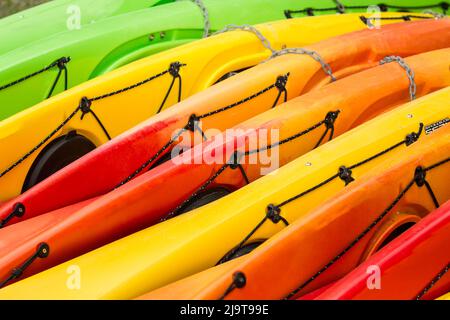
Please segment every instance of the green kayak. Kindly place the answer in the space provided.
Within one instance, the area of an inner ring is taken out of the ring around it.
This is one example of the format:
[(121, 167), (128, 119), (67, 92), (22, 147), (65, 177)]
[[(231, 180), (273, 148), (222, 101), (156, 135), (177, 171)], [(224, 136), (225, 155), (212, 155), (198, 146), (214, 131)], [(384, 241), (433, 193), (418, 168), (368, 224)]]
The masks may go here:
[[(46, 37), (42, 37), (42, 31), (17, 29), (12, 32), (14, 38), (30, 37), (36, 40), (0, 55), (0, 121), (64, 90), (136, 60), (186, 43), (200, 38), (229, 24), (255, 24), (292, 17), (339, 12), (357, 12), (366, 11), (366, 5), (371, 1), (344, 1), (338, 2), (331, 0), (244, 0), (185, 0), (183, 1), (147, 1), (150, 5), (161, 4), (153, 7), (133, 11), (136, 7), (122, 5), (123, 14), (111, 14), (93, 23), (86, 22), (80, 29), (69, 30), (54, 33)], [(442, 12), (446, 10), (445, 5), (432, 0), (387, 1), (379, 7), (381, 11), (422, 11), (428, 8)], [(61, 10), (53, 11), (51, 3), (45, 6), (52, 10), (32, 9), (49, 21), (61, 20)], [(121, 4), (140, 1), (115, 1)], [(93, 2), (100, 3), (105, 4), (106, 0)], [(72, 1), (63, 1), (66, 5)]]
[(10, 16), (0, 20), (0, 44), (0, 54), (10, 51), (17, 48), (59, 33), (82, 28), (87, 25), (109, 17), (170, 2), (174, 2), (176, 0), (98, 0), (94, 1), (90, 0), (55, 0)]

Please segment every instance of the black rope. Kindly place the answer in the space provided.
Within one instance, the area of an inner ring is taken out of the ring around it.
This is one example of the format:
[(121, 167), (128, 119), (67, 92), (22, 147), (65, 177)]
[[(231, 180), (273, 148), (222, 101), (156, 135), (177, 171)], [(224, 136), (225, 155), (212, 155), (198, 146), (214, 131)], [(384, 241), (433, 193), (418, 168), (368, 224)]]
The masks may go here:
[(323, 181), (317, 185), (281, 203), (279, 206), (282, 207), (308, 194), (338, 178), (344, 181), (346, 185), (350, 182), (355, 180), (351, 176), (351, 170), (359, 167), (375, 159), (380, 157), (389, 152), (403, 145), (409, 146), (415, 142), (419, 139), (423, 130), (423, 124), (421, 123), (419, 127), (419, 131), (408, 134), (404, 140), (372, 156), (349, 167), (341, 166), (336, 174)]
[(289, 74), (286, 74), (288, 75), (278, 77), (276, 82), (275, 85), (278, 90), (279, 91), (274, 103), (272, 106), (272, 109), (276, 107), (277, 106), (282, 94), (284, 93), (284, 101), (286, 104), (288, 96), (286, 85), (288, 80)]
[(105, 99), (106, 98), (120, 94), (124, 92), (129, 91), (146, 84), (147, 83), (155, 80), (169, 73), (173, 64), (180, 64), (180, 67), (181, 66), (186, 66), (186, 64), (181, 64), (179, 62), (175, 62), (170, 65), (168, 69), (150, 77), (142, 81), (129, 86), (109, 93), (95, 97), (90, 99), (92, 102)]
[(47, 142), (58, 132), (73, 118), (80, 109), (80, 107), (77, 107), (60, 125), (56, 128), (46, 137), (34, 147), (18, 160), (13, 164), (2, 172), (0, 174), (0, 178), (1, 178), (11, 171), (32, 155), (35, 152)]
[(89, 100), (86, 96), (81, 99), (80, 105), (80, 109), (82, 113), (81, 118), (81, 120), (83, 120), (85, 116), (85, 115), (90, 113), (95, 119), (101, 128), (108, 139), (109, 140), (111, 140), (111, 137), (103, 124), (99, 118), (91, 108), (92, 104), (92, 100)]
[(396, 198), (382, 214), (365, 230), (342, 251), (334, 258), (314, 275), (310, 278), (304, 283), (296, 289), (289, 294), (285, 299), (289, 299), (293, 297), (299, 292), (312, 282), (319, 276), (333, 265), (344, 255), (351, 249), (368, 233), (372, 230), (372, 228), (376, 226), (403, 197), (410, 188), (414, 185), (414, 181), (411, 181)]
[(65, 82), (64, 87), (66, 91), (68, 88), (68, 70), (66, 65), (69, 61), (70, 63), (70, 58), (64, 58), (66, 57), (62, 58), (57, 61), (57, 65), (59, 69), (59, 71), (55, 80), (52, 86), (48, 95), (47, 94), (47, 99), (51, 97), (52, 96), (55, 89), (63, 72), (64, 72)]
[[(339, 114), (338, 110), (334, 112), (329, 112), (326, 117), (326, 119), (320, 122), (305, 130), (290, 137), (259, 149), (243, 152), (235, 151), (232, 156), (228, 163), (223, 166), (209, 179), (194, 193), (165, 218), (162, 220), (164, 221), (175, 216), (179, 214), (180, 210), (195, 199), (201, 192), (205, 191), (208, 186), (214, 182), (221, 173), (225, 171), (228, 167), (234, 170), (239, 169), (246, 183), (248, 184), (249, 180), (247, 175), (245, 171), (240, 162), (243, 156), (247, 156), (252, 154), (259, 153), (265, 150), (269, 150), (273, 148), (290, 142), (300, 137), (305, 135), (318, 128), (325, 123), (328, 124), (330, 119), (334, 119), (333, 124)], [(280, 219), (287, 224), (287, 221), (281, 217)], [(330, 117), (330, 114), (333, 114), (333, 117)]]
[(49, 253), (50, 253), (50, 249), (49, 245), (45, 243), (41, 243), (37, 248), (35, 253), (29, 258), (20, 266), (12, 270), (10, 275), (4, 281), (0, 282), (0, 288), (4, 287), (7, 284), (13, 280), (14, 280), (20, 277), (27, 268), (38, 258), (44, 259), (44, 258), (48, 257)]
[[(314, 16), (316, 11), (317, 12), (327, 12), (332, 11), (338, 13), (343, 13), (346, 11), (343, 11), (341, 7), (337, 6), (336, 7), (324, 8), (315, 8), (309, 7), (304, 9), (296, 10), (286, 10), (284, 11), (285, 15), (285, 17), (289, 19), (293, 18), (292, 14), (306, 14), (309, 16)], [(348, 9), (367, 9), (367, 6), (353, 6), (351, 7), (345, 7)]]
[[(290, 142), (311, 132), (315, 130), (325, 124), (327, 129), (326, 128), (326, 132), (330, 129), (332, 133), (330, 136), (330, 141), (332, 140), (334, 131), (334, 125), (340, 112), (341, 111), (332, 111), (327, 113), (325, 119), (302, 131), (296, 134), (277, 142), (267, 146), (257, 149), (248, 151), (244, 153), (246, 156), (250, 155), (264, 151), (270, 150), (274, 148)], [(318, 147), (323, 140), (323, 136), (316, 145), (314, 149)]]
[(416, 170), (415, 175), (415, 181), (418, 187), (422, 187), (425, 186), (436, 208), (439, 208), (439, 203), (429, 183), (426, 179), (426, 172), (422, 167), (418, 167)]
[(360, 16), (361, 21), (365, 24), (369, 26), (370, 26), (372, 21), (374, 20), (379, 21), (391, 21), (400, 20), (407, 21), (411, 21), (411, 19), (435, 19), (432, 17), (428, 16), (408, 15), (402, 15), (404, 16), (392, 17), (370, 17)]
[(194, 114), (192, 114), (189, 118), (188, 122), (185, 128), (183, 128), (194, 133), (197, 131), (201, 134), (203, 141), (206, 141), (207, 139), (207, 138), (205, 134), (201, 128), (200, 123), (200, 118)]
[(281, 207), (271, 204), (266, 207), (266, 214), (264, 217), (246, 237), (233, 249), (222, 258), (217, 264), (218, 265), (230, 260), (230, 257), (234, 256), (237, 252), (243, 248), (243, 247), (252, 236), (264, 225), (267, 220), (270, 220), (273, 224), (277, 224), (282, 221), (285, 226), (289, 226), (289, 222), (285, 218), (281, 216)]
[[(289, 225), (288, 221), (283, 217), (281, 215), (281, 208), (284, 204), (283, 202), (282, 205), (278, 206), (271, 204), (266, 208), (266, 215), (257, 225), (239, 244), (239, 245), (223, 258), (219, 261), (218, 265), (228, 260), (229, 257), (233, 255), (245, 245), (245, 244), (268, 219), (272, 221), (275, 225), (281, 221), (287, 226)], [(266, 150), (272, 149), (273, 147), (283, 145), (281, 144), (287, 143), (299, 137), (303, 136), (325, 124), (329, 127), (331, 123), (335, 124), (334, 123), (337, 118), (339, 111), (335, 111), (333, 112), (329, 112), (324, 120), (305, 130), (299, 133), (281, 141), (265, 147), (255, 150), (244, 153), (246, 155), (254, 154), (256, 152), (260, 152)]]
[(444, 12), (444, 13), (448, 10), (449, 6), (449, 3), (445, 1), (446, 2), (442, 2), (432, 5), (412, 6), (403, 6), (391, 5), (381, 4), (377, 5), (381, 8), (382, 11), (387, 11), (388, 9), (403, 10), (421, 10), (426, 9), (441, 8)]
[[(197, 190), (187, 199), (165, 218), (162, 220), (164, 221), (179, 214), (180, 210), (190, 203), (209, 186), (229, 167), (233, 170), (239, 169), (246, 183), (249, 184), (249, 179), (245, 171), (240, 162), (242, 157), (261, 152), (265, 150), (269, 150), (277, 146), (282, 145), (307, 134), (326, 123), (327, 129), (334, 125), (335, 121), (339, 115), (339, 111), (328, 112), (324, 120), (303, 131), (283, 140), (262, 148), (244, 152), (235, 151), (227, 164), (223, 166)], [(281, 211), (279, 207), (274, 205), (268, 205), (266, 215), (263, 219), (238, 246), (225, 257), (221, 259), (220, 263), (227, 260), (229, 256), (241, 249), (252, 235), (268, 220), (272, 221), (275, 225), (281, 221), (287, 226), (289, 225), (288, 221), (280, 215)]]
[(257, 232), (268, 219), (272, 221), (275, 225), (281, 221), (287, 226), (289, 225), (288, 221), (281, 216), (281, 208), (286, 205), (316, 190), (338, 178), (340, 178), (344, 181), (346, 186), (355, 179), (351, 177), (351, 171), (349, 168), (355, 168), (364, 164), (378, 157), (379, 157), (403, 144), (410, 145), (413, 137), (418, 141), (423, 125), (420, 125), (419, 133), (411, 133), (400, 143), (395, 144), (393, 147), (390, 147), (363, 161), (359, 162), (359, 163), (348, 168), (347, 167), (341, 166), (338, 171), (338, 173), (325, 180), (311, 188), (285, 201), (278, 205), (270, 204), (266, 209), (266, 215), (250, 232), (239, 244), (239, 245), (223, 258), (219, 261), (218, 265), (226, 261), (239, 250), (243, 247), (248, 240)]
[(4, 219), (0, 220), (0, 229), (6, 226), (14, 217), (18, 217), (19, 218), (24, 216), (26, 210), (25, 206), (21, 203), (16, 203), (13, 208), (13, 211)]
[[(425, 173), (438, 167), (450, 161), (450, 157), (444, 160), (427, 168), (418, 167), (415, 171), (413, 178), (387, 208), (360, 234), (342, 251), (314, 275), (287, 296), (286, 299), (289, 299), (293, 297), (333, 265), (339, 260), (358, 243), (362, 239), (380, 223), (386, 216), (398, 203), (412, 187), (415, 183), (418, 187), (422, 187), (424, 185), (423, 181), (425, 181)], [(431, 188), (427, 190), (434, 200), (435, 198), (434, 194)], [(439, 203), (435, 203), (436, 206), (439, 207)]]
[(315, 147), (316, 148), (320, 146), (325, 138), (328, 132), (330, 132), (329, 141), (333, 139), (335, 128), (334, 129), (334, 124), (340, 112), (341, 111), (337, 111), (333, 112), (329, 112), (326, 117), (324, 121), (325, 126), (326, 124), (326, 129), (325, 131), (319, 140)]
[(176, 63), (172, 63), (169, 69), (169, 72), (172, 77), (172, 81), (166, 94), (157, 112), (157, 114), (159, 114), (166, 103), (169, 96), (174, 86), (176, 80), (178, 79), (179, 84), (178, 89), (179, 87), (178, 94), (178, 102), (181, 102), (182, 88), (182, 79), (179, 72), (180, 72), (180, 68), (185, 65), (182, 64), (178, 62), (174, 62)]
[(163, 146), (157, 153), (144, 163), (136, 170), (119, 184), (114, 188), (116, 189), (124, 185), (133, 179), (149, 166), (155, 161), (165, 154), (165, 151), (178, 140), (178, 138), (187, 130), (185, 129), (181, 129), (174, 137), (170, 139), (170, 141)]
[(169, 69), (162, 72), (130, 86), (99, 96), (90, 99), (85, 97), (82, 98), (80, 103), (78, 107), (65, 119), (46, 137), (17, 161), (9, 167), (0, 173), (0, 178), (1, 178), (23, 162), (53, 137), (80, 111), (82, 112), (81, 119), (84, 119), (85, 115), (89, 112), (93, 116), (100, 127), (109, 140), (112, 140), (108, 132), (103, 124), (99, 118), (91, 108), (93, 102), (108, 98), (122, 93), (136, 88), (154, 80), (161, 77), (170, 72), (171, 68), (175, 65), (179, 67), (185, 66), (185, 64), (181, 64), (177, 62), (170, 64)]
[(218, 300), (224, 300), (231, 292), (237, 288), (239, 289), (245, 287), (247, 280), (245, 274), (241, 272), (237, 272), (233, 274), (232, 281), (231, 285), (227, 288), (225, 292)]
[[(182, 129), (154, 155), (120, 183), (115, 187), (117, 188), (127, 183), (133, 179), (162, 156), (179, 138), (185, 131), (190, 131), (194, 133), (197, 131), (202, 135), (203, 140), (207, 140), (207, 137), (199, 125), (201, 119), (207, 118), (226, 111), (237, 107), (266, 93), (272, 89), (277, 88), (281, 91), (285, 91), (285, 99), (287, 99), (287, 95), (286, 84), (290, 73), (278, 77), (275, 83), (239, 101), (229, 105), (201, 115), (199, 116), (192, 114), (189, 118), (186, 126)], [(274, 105), (278, 104), (281, 94), (276, 99)], [(247, 182), (248, 178), (244, 175), (243, 168), (239, 167)]]
[(450, 263), (449, 263), (429, 282), (426, 286), (416, 297), (416, 300), (421, 300), (425, 294), (429, 292), (440, 280), (443, 276), (447, 274), (450, 269)]
[(194, 199), (200, 194), (204, 191), (205, 191), (207, 187), (213, 183), (226, 169), (230, 167), (230, 163), (229, 165), (228, 163), (224, 165), (216, 172), (202, 185), (187, 199), (185, 200), (166, 216), (160, 221), (165, 221), (173, 217), (177, 216), (182, 209), (187, 205), (191, 203), (193, 199)]
[[(299, 10), (286, 10), (284, 11), (286, 18), (290, 19), (293, 18), (292, 14), (306, 14), (309, 16), (314, 16), (316, 12), (328, 12), (345, 13), (347, 9), (354, 10), (360, 10), (367, 9), (369, 6), (340, 6), (338, 5), (334, 7), (322, 8), (314, 8), (310, 7)], [(437, 4), (432, 5), (420, 6), (400, 6), (383, 4), (383, 3), (377, 5), (382, 12), (386, 12), (390, 9), (399, 10), (417, 10), (424, 9), (441, 8), (445, 15), (449, 7), (449, 2), (442, 2)]]
[(246, 183), (247, 184), (251, 183), (241, 163), (241, 159), (243, 155), (243, 154), (238, 151), (235, 151), (232, 157), (231, 163), (230, 164), (230, 168), (233, 170), (239, 169)]
[(361, 166), (368, 162), (372, 161), (372, 160), (381, 156), (395, 149), (404, 144), (407, 146), (409, 146), (413, 144), (418, 141), (418, 140), (421, 136), (423, 132), (424, 125), (420, 122), (418, 132), (413, 132), (407, 135), (405, 139), (402, 141), (382, 151), (367, 159), (349, 167), (349, 169), (353, 169)]
[[(280, 90), (277, 86), (277, 84), (283, 83), (287, 83), (290, 74), (288, 72), (288, 74), (281, 76), (277, 77), (276, 82), (273, 84), (254, 94), (245, 98), (245, 99), (239, 101), (219, 109), (206, 113), (202, 115), (198, 116), (198, 120), (199, 120), (210, 117), (216, 114), (221, 113), (230, 109), (232, 109), (243, 104), (260, 96), (264, 94), (272, 89), (276, 87)], [(279, 98), (275, 99), (275, 104), (278, 102)]]
[[(336, 179), (340, 178), (347, 182), (348, 177), (351, 177), (351, 170), (343, 166), (339, 168), (339, 172), (315, 186), (283, 202), (279, 205), (270, 204), (266, 209), (266, 215), (257, 225), (239, 244), (239, 245), (218, 262), (218, 265), (228, 260), (230, 256), (234, 255), (256, 232), (269, 218), (275, 225), (281, 221), (287, 226), (289, 225), (288, 221), (281, 216), (281, 208), (289, 203), (298, 199), (314, 191)], [(384, 217), (401, 199), (412, 186), (416, 183), (418, 186), (425, 185), (425, 173), (449, 161), (449, 158), (422, 170), (417, 169), (414, 178), (386, 210), (364, 232), (353, 241), (351, 245), (344, 250), (328, 264), (301, 286), (292, 292), (286, 299), (291, 298), (310, 283), (316, 279), (319, 275), (325, 271), (356, 244), (361, 239), (377, 225)], [(408, 134), (402, 142), (396, 144), (357, 164), (348, 168), (355, 168), (364, 164), (404, 144), (409, 146), (420, 138), (423, 127), (423, 124), (420, 125), (419, 131)], [(222, 300), (236, 288), (233, 282), (220, 299)], [(436, 199), (430, 186), (428, 190), (433, 199)]]
[(62, 70), (65, 70), (66, 74), (66, 80), (65, 87), (67, 91), (68, 80), (67, 82), (67, 71), (66, 64), (70, 62), (70, 57), (62, 57), (48, 66), (24, 77), (14, 81), (5, 85), (0, 86), (0, 91), (1, 91), (16, 85), (36, 76), (41, 74), (53, 68), (58, 66), (60, 70), (54, 84), (53, 84), (52, 88), (48, 97), (50, 97), (61, 75)]
[(237, 151), (232, 155), (230, 160), (218, 170), (187, 199), (185, 200), (179, 205), (170, 213), (164, 218), (161, 220), (163, 221), (167, 220), (173, 217), (178, 215), (181, 210), (187, 205), (191, 203), (194, 199), (208, 188), (227, 168), (234, 170), (239, 169), (241, 174), (242, 174), (243, 178), (248, 185), (249, 180), (244, 170), (239, 162), (240, 158)]

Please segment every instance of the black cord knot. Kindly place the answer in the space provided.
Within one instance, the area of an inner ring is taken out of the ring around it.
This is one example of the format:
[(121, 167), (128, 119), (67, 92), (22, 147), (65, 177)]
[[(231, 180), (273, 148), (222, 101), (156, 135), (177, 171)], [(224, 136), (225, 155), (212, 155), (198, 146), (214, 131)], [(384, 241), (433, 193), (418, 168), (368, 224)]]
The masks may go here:
[(330, 111), (326, 116), (324, 122), (328, 130), (329, 129), (333, 129), (334, 127), (335, 122), (337, 119), (340, 113), (340, 111)]
[(182, 65), (180, 62), (172, 62), (169, 68), (169, 73), (174, 77), (178, 77), (180, 76), (179, 72)]
[(59, 71), (47, 96), (48, 99), (52, 96), (55, 89), (63, 72), (64, 72), (64, 80), (65, 78), (64, 85), (64, 90), (68, 90), (68, 70), (66, 66), (67, 63), (71, 61), (70, 57), (63, 57), (52, 63), (53, 64), (49, 67), (53, 67), (57, 66), (59, 69)]
[(308, 16), (314, 16), (314, 8), (308, 7), (310, 8), (305, 8), (305, 12), (306, 12)]
[(414, 180), (418, 187), (423, 187), (426, 183), (426, 170), (422, 167), (420, 166), (416, 168), (414, 176)]
[(190, 131), (194, 133), (198, 126), (198, 121), (199, 123), (200, 119), (197, 115), (193, 114), (189, 117), (189, 119), (187, 124), (185, 128), (185, 129)]
[(175, 84), (176, 79), (179, 83), (178, 94), (178, 102), (182, 101), (181, 100), (182, 92), (182, 78), (179, 72), (181, 67), (186, 65), (179, 62), (174, 62), (170, 64), (168, 71), (169, 73), (172, 77), (173, 78), (168, 90), (167, 91), (165, 96), (157, 112), (157, 114), (159, 114), (165, 105), (173, 88)]
[(423, 123), (421, 123), (418, 132), (412, 132), (412, 133), (407, 135), (405, 139), (405, 142), (406, 146), (409, 146), (416, 142), (417, 142), (421, 135), (424, 127)]
[(231, 157), (229, 161), (230, 167), (230, 168), (234, 170), (239, 168), (241, 165), (241, 160), (244, 155), (242, 152), (236, 151), (235, 151)]
[(195, 131), (197, 131), (201, 134), (204, 141), (208, 140), (207, 139), (207, 138), (200, 125), (199, 125), (201, 118), (195, 114), (191, 114), (191, 116), (190, 116), (187, 124), (184, 129), (193, 132), (191, 133), (195, 133)]
[(108, 140), (111, 140), (111, 137), (100, 119), (96, 114), (91, 108), (92, 104), (92, 100), (88, 99), (87, 97), (83, 97), (80, 102), (79, 108), (82, 112), (81, 119), (82, 121), (84, 119), (85, 115), (89, 113), (94, 117), (98, 124), (101, 128)]
[(291, 10), (285, 10), (284, 12), (285, 16), (287, 19), (291, 19), (292, 17)]
[(242, 272), (235, 272), (233, 275), (233, 283), (236, 288), (240, 289), (244, 287), (245, 287), (246, 283), (246, 277), (244, 273)]
[(281, 208), (273, 204), (271, 204), (267, 206), (266, 211), (266, 217), (270, 220), (275, 224), (277, 224), (281, 221), (283, 220), (283, 219), (280, 214), (281, 214)]
[(284, 102), (287, 102), (287, 98), (288, 93), (286, 87), (286, 86), (290, 73), (285, 74), (287, 75), (278, 76), (275, 82), (275, 86), (278, 90), (279, 92), (272, 107), (273, 108), (275, 108), (277, 106), (280, 99), (283, 93), (284, 93)]
[(440, 206), (439, 202), (431, 186), (427, 180), (426, 181), (426, 176), (427, 168), (424, 168), (420, 166), (416, 168), (414, 175), (414, 181), (419, 188), (421, 188), (425, 186), (436, 208), (439, 208)]
[(276, 81), (275, 85), (280, 91), (284, 91), (286, 90), (286, 86), (288, 79), (289, 74), (285, 75), (283, 75), (278, 77)]
[(92, 111), (91, 110), (92, 101), (86, 97), (83, 97), (80, 102), (80, 103), (79, 107), (82, 113), (81, 119), (83, 119), (86, 114)]
[(387, 12), (388, 10), (388, 6), (385, 4), (378, 4), (379, 9), (380, 7), (381, 12)]
[(66, 68), (66, 64), (70, 62), (71, 60), (71, 58), (69, 57), (64, 57), (60, 58), (57, 62), (57, 65), (60, 70), (62, 70)]
[(326, 128), (325, 132), (323, 134), (315, 146), (314, 149), (320, 146), (328, 133), (329, 131), (330, 133), (329, 138), (330, 142), (333, 138), (335, 130), (334, 126), (337, 119), (340, 113), (339, 109), (338, 111), (334, 111), (328, 112), (325, 118), (321, 123), (325, 124)]
[(242, 157), (246, 154), (238, 151), (235, 151), (228, 162), (229, 167), (233, 170), (239, 169), (247, 185), (248, 184), (250, 183), (250, 181), (241, 163)]
[(338, 175), (340, 179), (344, 181), (346, 186), (355, 180), (352, 176), (352, 170), (344, 166), (339, 167), (339, 171)]

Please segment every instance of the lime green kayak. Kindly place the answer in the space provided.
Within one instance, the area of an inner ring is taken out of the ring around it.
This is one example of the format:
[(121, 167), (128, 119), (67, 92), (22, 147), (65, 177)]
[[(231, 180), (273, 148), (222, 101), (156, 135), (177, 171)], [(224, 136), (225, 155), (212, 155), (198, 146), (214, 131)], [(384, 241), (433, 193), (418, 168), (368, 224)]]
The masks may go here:
[[(86, 22), (80, 29), (58, 32), (46, 37), (42, 37), (41, 31), (28, 30), (28, 34), (21, 29), (14, 30), (13, 38), (31, 37), (36, 40), (10, 51), (0, 54), (0, 121), (44, 100), (68, 88), (72, 87), (136, 60), (201, 38), (207, 34), (223, 28), (229, 24), (255, 24), (297, 16), (343, 12), (355, 12), (366, 11), (368, 0), (351, 1), (351, 6), (345, 6), (349, 1), (336, 2), (332, 0), (276, 0), (185, 0), (170, 3), (170, 1), (148, 1), (149, 5), (162, 4), (149, 8), (132, 11), (132, 7), (123, 5), (131, 11), (122, 14), (111, 15), (93, 23)], [(426, 8), (442, 11), (446, 8), (442, 5), (436, 6), (436, 0), (401, 0), (399, 1), (387, 1), (379, 10), (409, 10), (422, 11)], [(48, 21), (61, 20), (61, 6), (58, 11), (34, 9)], [(104, 4), (107, 0), (96, 1)], [(10, 21), (18, 20), (14, 16)]]
[(10, 51), (17, 48), (43, 39), (62, 32), (77, 30), (87, 25), (110, 17), (129, 12), (175, 1), (176, 0), (98, 0), (94, 1), (88, 0), (54, 0), (10, 16), (0, 20), (0, 44), (0, 54)]

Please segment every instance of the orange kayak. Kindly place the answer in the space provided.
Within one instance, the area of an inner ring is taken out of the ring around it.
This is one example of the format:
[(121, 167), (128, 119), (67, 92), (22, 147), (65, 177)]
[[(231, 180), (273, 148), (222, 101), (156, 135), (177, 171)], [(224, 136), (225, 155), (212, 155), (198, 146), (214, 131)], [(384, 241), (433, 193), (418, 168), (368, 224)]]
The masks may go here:
[[(359, 277), (351, 275), (329, 289), (332, 294), (319, 296), (327, 298), (348, 297), (347, 293), (356, 294), (351, 288), (346, 292), (347, 279), (359, 280), (356, 288), (372, 298), (393, 297), (388, 293), (398, 292), (400, 279), (395, 281), (397, 275), (404, 273), (404, 277), (408, 279), (405, 292), (411, 298), (448, 263), (449, 253), (445, 240), (450, 236), (448, 206), (429, 217), (425, 217), (439, 204), (450, 199), (448, 180), (450, 173), (450, 125), (446, 125), (429, 134), (406, 152), (399, 154), (397, 163), (389, 169), (389, 161), (382, 163), (317, 208), (302, 216), (284, 230), (267, 241), (248, 255), (161, 288), (140, 297), (139, 299), (278, 299), (299, 297), (336, 281), (351, 271), (361, 263), (367, 261), (356, 273)], [(377, 257), (390, 257), (391, 254), (397, 254), (396, 258), (386, 262), (386, 274), (381, 282), (386, 285), (387, 297), (365, 291), (362, 284), (367, 277), (364, 266), (368, 266)], [(390, 254), (383, 254), (383, 250), (371, 258), (373, 254), (382, 248), (408, 227), (419, 222), (424, 217), (422, 222), (409, 231), (411, 241), (427, 241), (427, 245), (418, 245), (417, 250), (411, 250), (403, 236), (386, 248)], [(434, 293), (448, 289), (448, 274)], [(433, 227), (443, 224), (439, 233), (426, 230), (425, 226)], [(426, 183), (430, 184), (432, 192), (427, 192)], [(394, 261), (399, 263), (398, 267), (391, 265)], [(394, 250), (405, 246), (406, 250)], [(436, 215), (442, 215), (436, 221)]]
[[(189, 150), (178, 157), (179, 163), (173, 159), (145, 173), (121, 187), (95, 200), (91, 200), (83, 207), (70, 207), (36, 217), (0, 230), (0, 279), (7, 278), (12, 270), (35, 253), (37, 244), (44, 242), (55, 248), (47, 258), (37, 260), (24, 271), (23, 277), (39, 272), (77, 255), (89, 251), (170, 217), (188, 211), (202, 203), (210, 202), (217, 196), (223, 196), (261, 177), (266, 165), (259, 156), (255, 164), (246, 163), (235, 167), (226, 165), (234, 152), (251, 149), (249, 140), (256, 133), (279, 132), (279, 142), (272, 141), (275, 147), (280, 147), (279, 165), (283, 165), (313, 149), (322, 142), (340, 135), (377, 115), (387, 111), (410, 100), (411, 83), (404, 69), (395, 61), (365, 71), (346, 78), (292, 100), (253, 118), (235, 127), (237, 134), (230, 137), (228, 133), (219, 134), (212, 139)], [(443, 49), (407, 58), (405, 62), (415, 73), (416, 96), (422, 96), (433, 90), (450, 85), (450, 73), (447, 67), (450, 59), (450, 49)], [(222, 162), (208, 162), (204, 161), (213, 154)], [(267, 143), (271, 143), (271, 137), (267, 137)]]
[[(375, 66), (387, 55), (399, 55), (403, 57), (450, 46), (450, 21), (443, 19), (395, 24), (385, 26), (379, 30), (365, 30), (330, 39), (308, 47), (311, 52), (318, 53), (331, 69), (315, 60), (317, 56), (289, 54), (269, 61), (214, 86), (199, 94), (185, 100), (175, 107), (168, 109), (92, 152), (21, 195), (0, 206), (0, 226), (5, 226), (109, 192), (122, 183), (134, 178), (159, 162), (171, 149), (170, 141), (173, 133), (189, 124), (193, 115), (202, 116), (203, 131), (213, 128), (222, 131), (269, 109), (275, 104), (294, 98), (329, 83), (331, 78), (327, 72), (332, 71), (334, 77), (341, 79), (356, 72)], [(348, 49), (348, 43), (352, 43), (352, 50)], [(426, 85), (427, 92), (434, 89)], [(416, 39), (427, 39), (427, 41), (416, 41)]]
[(450, 252), (449, 248), (450, 238), (450, 200), (389, 244), (346, 276), (320, 294), (316, 299), (320, 300), (355, 299), (385, 300), (390, 299), (400, 300), (421, 299), (436, 299), (450, 290)]

